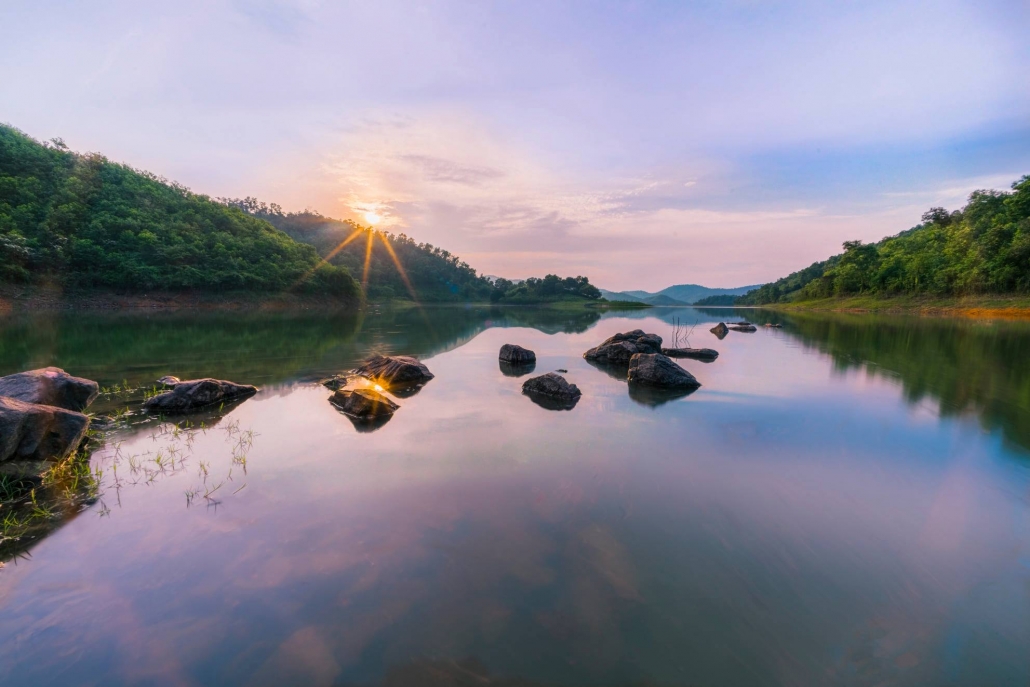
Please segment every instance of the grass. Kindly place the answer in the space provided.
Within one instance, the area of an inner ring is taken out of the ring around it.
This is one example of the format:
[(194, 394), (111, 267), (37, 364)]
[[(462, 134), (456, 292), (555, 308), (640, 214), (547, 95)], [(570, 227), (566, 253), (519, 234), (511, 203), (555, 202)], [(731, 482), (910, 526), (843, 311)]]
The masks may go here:
[(903, 296), (889, 297), (867, 295), (764, 305), (758, 307), (787, 311), (826, 311), (904, 313), (935, 315), (949, 315), (980, 318), (995, 318), (1030, 319), (1030, 296), (1020, 295), (988, 295), (959, 297)]

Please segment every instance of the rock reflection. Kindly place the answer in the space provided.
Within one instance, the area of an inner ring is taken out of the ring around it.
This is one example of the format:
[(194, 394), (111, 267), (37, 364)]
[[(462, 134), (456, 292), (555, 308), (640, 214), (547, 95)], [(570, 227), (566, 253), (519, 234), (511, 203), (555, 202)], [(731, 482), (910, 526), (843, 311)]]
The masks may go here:
[(628, 386), (629, 397), (638, 404), (654, 408), (670, 402), (684, 398), (694, 393), (698, 389), (661, 389), (643, 385), (630, 383)]
[(515, 364), (500, 360), (499, 367), (502, 374), (508, 377), (520, 377), (535, 371), (536, 365), (536, 360), (527, 363)]

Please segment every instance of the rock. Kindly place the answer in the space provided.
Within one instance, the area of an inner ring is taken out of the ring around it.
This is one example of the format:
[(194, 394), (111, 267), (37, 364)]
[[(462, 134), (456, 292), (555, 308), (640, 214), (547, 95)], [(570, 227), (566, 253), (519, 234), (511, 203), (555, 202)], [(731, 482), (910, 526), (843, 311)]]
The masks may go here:
[(583, 357), (589, 360), (605, 363), (626, 364), (635, 353), (661, 353), (662, 338), (655, 334), (648, 334), (639, 329), (628, 332), (616, 334), (608, 339), (598, 346), (585, 352)]
[(694, 348), (662, 348), (661, 353), (671, 358), (689, 358), (709, 362), (714, 360), (718, 357), (719, 353), (713, 349), (705, 348), (696, 349)]
[(540, 405), (549, 409), (570, 409), (575, 406), (581, 396), (581, 392), (577, 386), (569, 383), (560, 375), (552, 371), (543, 375), (529, 379), (523, 385), (523, 392)]
[(12, 398), (0, 397), (0, 463), (8, 461), (41, 461), (65, 458), (77, 448), (85, 436), (89, 425), (89, 418), (82, 413), (49, 405), (29, 403)]
[(180, 413), (248, 397), (257, 392), (257, 387), (237, 384), (228, 381), (206, 378), (197, 380), (181, 381), (172, 389), (151, 398), (144, 403), (144, 408), (151, 412), (170, 413)]
[(392, 415), (400, 407), (386, 396), (371, 388), (361, 388), (357, 389), (339, 389), (329, 399), (331, 403), (346, 414), (356, 419), (364, 421), (373, 421)]
[(695, 389), (701, 386), (694, 376), (663, 354), (635, 354), (630, 361), (627, 379), (631, 384), (637, 384), (664, 389)]
[(0, 377), (0, 396), (10, 398), (27, 403), (45, 405), (75, 411), (83, 411), (99, 394), (99, 385), (94, 381), (75, 377), (56, 367), (49, 367)]
[(765, 322), (764, 327), (771, 328), (782, 328), (782, 324), (774, 323), (766, 323)]
[(739, 325), (733, 325), (729, 327), (730, 330), (744, 332), (756, 332), (757, 328), (753, 325), (749, 324), (742, 325), (738, 324)]
[(724, 338), (728, 333), (729, 329), (725, 323), (720, 322), (720, 323), (711, 329), (710, 331), (717, 336), (720, 340)]
[(412, 387), (423, 384), (435, 377), (423, 363), (412, 357), (404, 356), (388, 356), (376, 355), (369, 359), (356, 370), (356, 374), (367, 378), (388, 389)]
[(745, 320), (741, 320), (741, 321), (733, 323), (732, 322), (730, 326), (753, 326), (750, 322)]
[(499, 360), (516, 365), (525, 365), (536, 362), (536, 357), (534, 352), (517, 345), (511, 344), (505, 344), (500, 348)]
[(182, 381), (174, 376), (164, 376), (157, 380), (156, 383), (159, 387), (167, 389), (173, 388)]
[(345, 375), (332, 375), (334, 376), (318, 381), (321, 385), (331, 390), (335, 391), (347, 385), (348, 381), (348, 377)]

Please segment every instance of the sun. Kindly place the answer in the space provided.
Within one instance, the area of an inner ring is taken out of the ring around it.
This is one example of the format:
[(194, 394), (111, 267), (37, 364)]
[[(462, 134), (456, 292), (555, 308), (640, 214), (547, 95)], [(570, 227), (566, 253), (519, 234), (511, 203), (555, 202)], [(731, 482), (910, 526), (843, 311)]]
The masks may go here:
[(364, 213), (364, 218), (366, 222), (370, 225), (376, 225), (382, 220), (382, 216), (373, 211), (368, 212)]

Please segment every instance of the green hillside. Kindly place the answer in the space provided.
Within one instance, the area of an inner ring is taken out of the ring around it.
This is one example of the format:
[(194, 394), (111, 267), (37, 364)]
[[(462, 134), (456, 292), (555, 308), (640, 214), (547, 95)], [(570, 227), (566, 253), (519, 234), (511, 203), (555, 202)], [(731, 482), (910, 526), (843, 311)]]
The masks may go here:
[(344, 268), (320, 264), (317, 252), (264, 222), (155, 175), (111, 162), (101, 155), (72, 153), (59, 139), (42, 144), (12, 127), (0, 125), (0, 282), (53, 283), (79, 288), (100, 287), (125, 291), (170, 290), (279, 292), (291, 289), (347, 297), (358, 294), (357, 283)]
[(872, 245), (850, 240), (844, 243), (845, 252), (752, 291), (737, 300), (738, 305), (756, 305), (864, 295), (883, 297), (906, 295), (954, 297), (988, 294), (1030, 294), (1030, 175), (1012, 184), (1012, 191), (975, 191), (964, 208), (950, 213), (943, 208), (933, 208), (922, 216), (923, 224)]
[[(314, 212), (286, 213), (277, 205), (262, 203), (250, 197), (243, 199), (220, 199), (226, 204), (267, 222), (299, 241), (310, 244), (332, 264), (344, 267), (359, 280), (365, 282), (369, 299), (402, 298), (430, 302), (491, 302), (505, 304), (529, 304), (562, 301), (592, 301), (600, 298), (600, 292), (584, 277), (560, 277), (553, 275), (516, 282), (503, 279), (491, 280), (483, 276), (456, 255), (427, 243), (418, 243), (404, 234), (398, 235), (361, 226), (351, 221), (331, 219)], [(366, 277), (366, 254), (368, 263)]]

